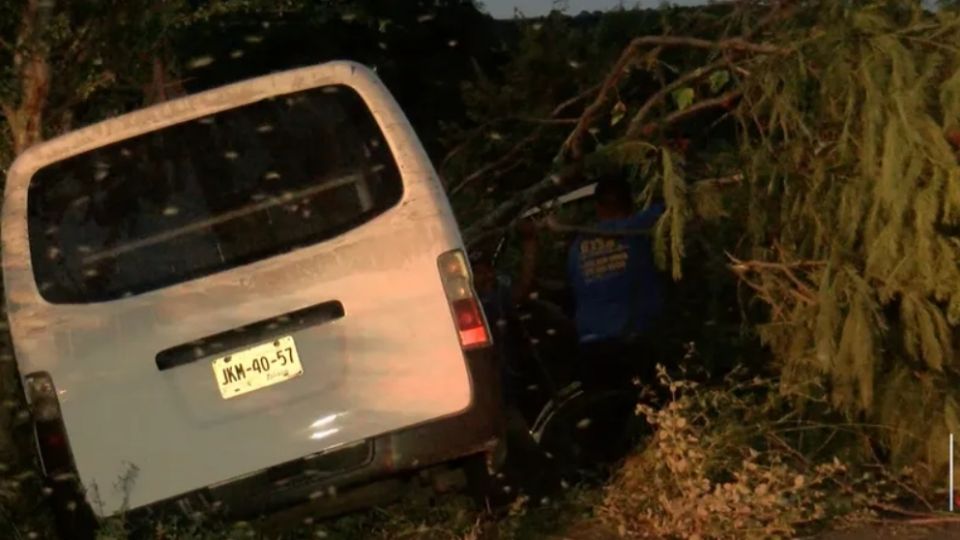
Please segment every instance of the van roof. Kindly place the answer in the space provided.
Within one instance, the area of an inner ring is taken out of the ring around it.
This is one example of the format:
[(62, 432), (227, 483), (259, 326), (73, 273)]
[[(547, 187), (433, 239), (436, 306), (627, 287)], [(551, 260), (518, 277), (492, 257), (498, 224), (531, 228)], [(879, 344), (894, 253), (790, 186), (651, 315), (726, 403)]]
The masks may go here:
[(8, 172), (8, 178), (22, 184), (28, 183), (30, 173), (48, 163), (152, 131), (272, 97), (327, 84), (342, 83), (348, 80), (362, 92), (364, 87), (383, 85), (368, 67), (352, 61), (333, 61), (325, 63), (262, 76), (160, 103), (99, 122), (51, 139), (28, 149), (15, 160)]

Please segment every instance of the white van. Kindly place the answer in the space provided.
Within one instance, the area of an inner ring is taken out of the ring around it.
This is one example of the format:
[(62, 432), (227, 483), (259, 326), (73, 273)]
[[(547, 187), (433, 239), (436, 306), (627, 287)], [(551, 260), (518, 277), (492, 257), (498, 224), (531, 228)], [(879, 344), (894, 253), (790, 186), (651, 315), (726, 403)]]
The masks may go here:
[(460, 233), (436, 173), (404, 114), (372, 71), (351, 62), (334, 62), (262, 77), (158, 105), (78, 130), (30, 149), (12, 165), (7, 179), (2, 219), (4, 284), (16, 359), (34, 419), (43, 469), (68, 507), (72, 488), (99, 518), (137, 509), (219, 507), (241, 514), (271, 512), (331, 493), (468, 456), (491, 455), (501, 437), (499, 374), (491, 349), (489, 328), (476, 299)]

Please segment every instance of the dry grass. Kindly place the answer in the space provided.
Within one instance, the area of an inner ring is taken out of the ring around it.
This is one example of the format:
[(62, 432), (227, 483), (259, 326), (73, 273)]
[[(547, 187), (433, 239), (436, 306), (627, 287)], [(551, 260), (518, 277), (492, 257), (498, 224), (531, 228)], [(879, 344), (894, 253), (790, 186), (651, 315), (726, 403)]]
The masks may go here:
[[(532, 502), (522, 495), (508, 508), (496, 511), (478, 507), (467, 497), (410, 498), (394, 505), (324, 521), (305, 520), (282, 535), (283, 540), (330, 539), (490, 540), (538, 538), (580, 540), (607, 540), (613, 538), (747, 539), (790, 538), (827, 529), (874, 522), (886, 517), (936, 523), (945, 519), (923, 508), (923, 498), (908, 468), (895, 475), (882, 468), (862, 465), (828, 452), (804, 452), (794, 436), (797, 432), (836, 429), (836, 425), (798, 421), (775, 389), (773, 380), (732, 381), (718, 388), (702, 388), (691, 382), (670, 380), (662, 375), (674, 398), (661, 409), (640, 405), (637, 410), (654, 428), (653, 433), (623, 464), (606, 485), (598, 488), (571, 488), (556, 500)], [(153, 524), (153, 539), (209, 540), (267, 538), (255, 523), (218, 524), (201, 518)], [(0, 469), (0, 500), (5, 508), (35, 508), (40, 505), (29, 474)], [(15, 522), (10, 512), (0, 512), (0, 535), (4, 538), (49, 538), (41, 520)], [(99, 534), (102, 540), (128, 540), (129, 536), (121, 518), (108, 521)], [(904, 510), (904, 500), (916, 503), (920, 511)]]
[[(800, 420), (777, 390), (776, 381), (757, 379), (739, 382), (730, 381), (721, 388), (704, 389), (691, 382), (672, 381), (661, 371), (662, 383), (669, 386), (674, 399), (660, 410), (641, 405), (638, 410), (656, 429), (647, 444), (628, 459), (605, 489), (604, 500), (596, 511), (605, 523), (626, 538), (743, 539), (789, 538), (878, 521), (882, 515), (896, 515), (902, 519), (906, 513), (938, 520), (934, 513), (906, 511), (902, 505), (924, 505), (923, 497), (910, 468), (895, 473), (876, 464), (870, 465), (818, 451), (801, 452), (798, 433), (821, 431), (829, 432), (837, 426)], [(817, 449), (826, 448), (831, 437)]]

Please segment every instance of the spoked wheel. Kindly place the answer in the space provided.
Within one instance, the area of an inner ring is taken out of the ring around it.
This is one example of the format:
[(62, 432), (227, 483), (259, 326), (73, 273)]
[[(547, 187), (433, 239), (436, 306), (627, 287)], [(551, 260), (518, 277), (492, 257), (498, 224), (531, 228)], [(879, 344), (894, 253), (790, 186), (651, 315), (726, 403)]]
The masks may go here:
[(534, 427), (534, 435), (545, 452), (552, 456), (566, 477), (578, 477), (602, 471), (626, 456), (646, 429), (646, 423), (635, 414), (637, 398), (634, 392), (616, 390), (602, 391), (585, 391), (574, 385), (561, 399), (550, 403), (544, 410)]
[(586, 390), (575, 380), (578, 360), (576, 353), (579, 347), (574, 326), (558, 307), (546, 301), (532, 300), (525, 302), (520, 312), (519, 328), (528, 345), (526, 363), (535, 383), (527, 387), (537, 389), (537, 393), (524, 403), (524, 415), (528, 420), (533, 440), (555, 469), (565, 478), (574, 479), (583, 473), (610, 465), (626, 455), (636, 438), (637, 424), (643, 424), (635, 413), (638, 393), (632, 389)]
[(483, 491), (470, 490), (474, 497), (483, 506), (501, 508), (511, 503), (519, 495), (525, 495), (537, 501), (545, 497), (549, 499), (561, 489), (561, 479), (554, 466), (534, 438), (523, 416), (517, 410), (509, 410), (507, 426), (503, 448), (505, 453), (502, 463), (495, 470), (483, 469), (476, 465), (467, 473), (472, 475), (474, 486), (483, 486)]
[(50, 501), (54, 517), (54, 523), (59, 537), (64, 540), (93, 540), (97, 535), (97, 520), (92, 510), (86, 501), (76, 482), (72, 480), (56, 482), (50, 479), (48, 486), (51, 491)]

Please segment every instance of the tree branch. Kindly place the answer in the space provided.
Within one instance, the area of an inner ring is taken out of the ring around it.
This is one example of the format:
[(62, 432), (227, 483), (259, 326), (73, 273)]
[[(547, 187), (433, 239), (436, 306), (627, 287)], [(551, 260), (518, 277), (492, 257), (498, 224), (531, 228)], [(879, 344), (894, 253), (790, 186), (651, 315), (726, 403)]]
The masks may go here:
[(794, 297), (801, 302), (814, 306), (817, 302), (815, 294), (811, 287), (797, 276), (793, 271), (797, 269), (812, 270), (824, 266), (826, 262), (820, 261), (778, 262), (756, 261), (741, 261), (728, 252), (726, 254), (731, 263), (730, 268), (742, 281), (759, 293), (762, 291), (761, 298), (773, 305), (772, 299), (766, 286), (759, 286), (746, 278), (746, 274), (751, 271), (764, 270), (772, 270), (781, 272), (793, 286), (786, 288), (786, 293)]
[(455, 195), (461, 191), (467, 185), (515, 159), (523, 150), (528, 145), (534, 142), (539, 136), (541, 130), (539, 129), (518, 142), (505, 154), (499, 159), (480, 168), (467, 176), (449, 190), (450, 195)]
[(649, 122), (637, 130), (639, 134), (647, 133), (658, 127), (663, 127), (680, 121), (708, 109), (721, 107), (725, 107), (732, 101), (740, 97), (743, 93), (739, 90), (732, 90), (715, 97), (700, 101), (682, 110), (676, 111), (667, 116), (663, 120)]
[(751, 260), (747, 261), (740, 260), (729, 253), (725, 253), (732, 263), (735, 271), (745, 271), (759, 269), (771, 269), (778, 270), (812, 268), (820, 268), (828, 264), (824, 261), (801, 261), (790, 263)]
[[(464, 230), (464, 237), (470, 246), (489, 235), (488, 228), (499, 225), (515, 212), (519, 212), (533, 201), (543, 201), (560, 186), (568, 185), (579, 174), (583, 164), (582, 138), (609, 98), (641, 47), (652, 45), (657, 47), (647, 54), (657, 54), (665, 47), (687, 47), (728, 51), (750, 52), (760, 54), (787, 54), (791, 50), (771, 45), (753, 43), (742, 37), (712, 41), (699, 38), (676, 36), (644, 36), (636, 38), (625, 48), (599, 88), (597, 96), (580, 116), (575, 127), (562, 144), (554, 160), (557, 165), (563, 163), (567, 154), (572, 153), (572, 164), (559, 173), (549, 175), (523, 190), (482, 217)], [(699, 102), (684, 110), (675, 112), (659, 122), (649, 123), (644, 126), (668, 125), (710, 108), (722, 106), (741, 95), (740, 91), (734, 90), (717, 97)], [(778, 3), (759, 26), (746, 35), (751, 36), (763, 25), (783, 16), (786, 11)], [(484, 173), (492, 169), (485, 166)], [(741, 178), (737, 178), (731, 182), (739, 182)], [(474, 172), (473, 178), (481, 177)], [(527, 144), (525, 138), (520, 144)], [(463, 181), (457, 190), (462, 188)]]
[[(603, 237), (619, 237), (650, 236), (654, 228), (618, 230), (607, 230), (560, 223), (551, 216), (543, 219), (543, 226), (549, 230), (560, 233), (575, 233)], [(695, 192), (700, 189), (733, 185), (739, 184), (742, 180), (742, 174), (736, 174), (725, 177), (705, 179), (692, 182), (688, 185)]]
[(525, 117), (516, 119), (523, 122), (535, 124), (552, 125), (572, 125), (577, 123), (579, 119), (577, 118), (540, 118)]
[(20, 78), (19, 102), (15, 107), (8, 104), (2, 109), (11, 130), (14, 154), (18, 155), (29, 147), (42, 139), (43, 115), (50, 87), (50, 73), (48, 61), (48, 49), (42, 39), (41, 34), (50, 17), (49, 8), (41, 4), (40, 0), (29, 0), (24, 7), (17, 40), (18, 48), (14, 54), (14, 68)]
[(544, 226), (549, 230), (560, 233), (575, 233), (593, 236), (604, 237), (622, 237), (651, 236), (653, 228), (643, 229), (615, 230), (607, 230), (596, 228), (563, 224), (556, 221), (551, 217), (544, 219)]
[(567, 109), (572, 106), (600, 90), (603, 84), (597, 84), (590, 87), (579, 94), (563, 102), (556, 106), (551, 113), (550, 117), (557, 117)]
[(450, 160), (463, 150), (473, 139), (489, 127), (505, 120), (505, 118), (497, 118), (485, 122), (471, 129), (461, 142), (449, 150), (441, 162), (440, 169), (442, 170), (446, 167)]
[(463, 235), (468, 245), (474, 245), (479, 241), (490, 236), (484, 232), (489, 228), (500, 224), (510, 216), (517, 213), (534, 201), (543, 201), (560, 187), (569, 185), (582, 175), (582, 166), (578, 161), (556, 173), (549, 175), (524, 189), (514, 196), (483, 216), (465, 229)]
[(738, 173), (727, 176), (700, 180), (690, 183), (690, 185), (694, 190), (713, 187), (723, 187), (731, 185), (736, 185), (742, 182), (744, 177), (742, 173)]
[(726, 66), (726, 60), (719, 60), (707, 65), (699, 67), (682, 75), (667, 85), (662, 87), (659, 91), (647, 99), (632, 119), (626, 132), (627, 138), (632, 138), (637, 136), (641, 129), (641, 124), (654, 107), (665, 99), (673, 92), (691, 83), (701, 79)]
[(63, 59), (65, 62), (78, 61), (82, 58), (81, 52), (88, 46), (87, 38), (95, 21), (87, 21), (80, 29), (76, 31), (74, 37), (69, 45), (63, 55)]
[(611, 89), (617, 85), (620, 79), (626, 72), (627, 67), (642, 44), (639, 39), (634, 40), (625, 48), (602, 84), (598, 95), (582, 114), (576, 126), (561, 146), (554, 160), (555, 163), (561, 162), (568, 151), (572, 150), (574, 160), (579, 159), (582, 155), (581, 141), (583, 134), (606, 103)]
[(744, 52), (750, 52), (762, 54), (787, 54), (791, 50), (773, 45), (754, 43), (739, 37), (733, 38), (727, 38), (716, 41), (684, 36), (643, 36), (633, 41), (639, 41), (641, 45), (656, 45), (668, 47), (675, 47), (679, 46), (706, 49), (730, 50)]
[[(492, 226), (513, 211), (519, 212), (524, 208), (539, 205), (553, 196), (551, 188), (565, 184), (578, 173), (580, 169), (571, 169), (575, 172), (568, 172), (563, 175), (551, 176), (535, 184), (522, 193), (523, 203), (514, 199), (508, 200), (497, 208), (494, 213), (489, 214), (469, 227), (464, 234), (468, 247), (473, 246), (504, 232), (512, 226), (512, 222), (502, 226)], [(644, 229), (617, 231), (609, 231), (560, 223), (548, 217), (543, 223), (545, 228), (560, 233), (578, 233), (599, 236), (649, 236), (652, 230)], [(700, 189), (736, 185), (742, 182), (743, 175), (738, 173), (729, 176), (699, 180), (689, 183), (694, 192)]]
[(577, 122), (577, 118), (538, 118), (516, 117), (504, 117), (488, 121), (470, 130), (469, 134), (465, 136), (463, 140), (447, 152), (440, 164), (439, 168), (442, 170), (446, 168), (450, 161), (466, 148), (473, 140), (485, 130), (492, 126), (502, 122), (515, 121), (541, 125), (545, 126), (558, 125), (571, 125)]
[[(568, 108), (585, 99), (600, 89), (599, 83), (587, 89), (575, 96), (562, 102), (552, 110), (549, 117), (545, 119), (536, 119), (522, 118), (518, 120), (542, 124), (529, 135), (519, 141), (499, 159), (470, 174), (450, 189), (450, 194), (454, 195), (474, 181), (507, 164), (522, 152), (526, 146), (536, 141), (542, 133), (545, 126), (552, 125), (561, 125), (577, 123), (580, 119), (566, 118), (557, 118)], [(447, 163), (454, 153), (461, 151), (467, 143), (466, 141), (453, 149), (444, 159), (442, 167)], [(511, 119), (512, 118), (504, 118), (485, 123), (481, 127), (488, 127), (494, 123)]]
[(649, 45), (655, 45), (659, 47), (684, 47), (751, 52), (761, 54), (786, 54), (790, 50), (770, 45), (752, 43), (742, 38), (732, 38), (714, 41), (691, 37), (677, 36), (645, 36), (636, 38), (625, 48), (604, 82), (596, 99), (581, 116), (578, 123), (561, 147), (554, 161), (562, 161), (569, 151), (575, 161), (582, 156), (582, 137), (607, 102), (610, 93), (617, 85), (640, 48)]

